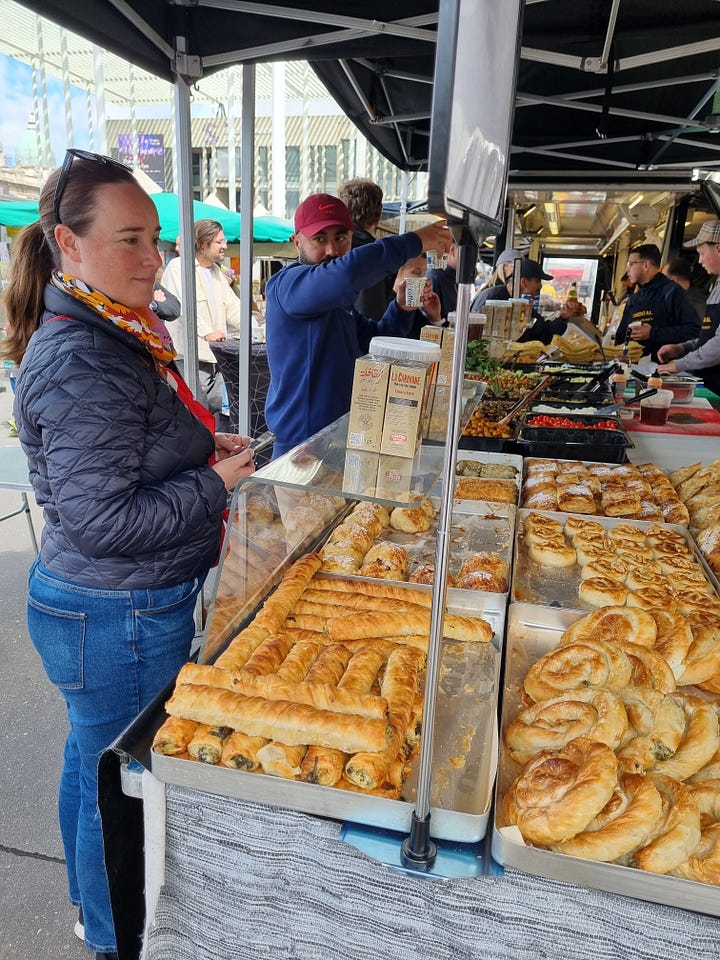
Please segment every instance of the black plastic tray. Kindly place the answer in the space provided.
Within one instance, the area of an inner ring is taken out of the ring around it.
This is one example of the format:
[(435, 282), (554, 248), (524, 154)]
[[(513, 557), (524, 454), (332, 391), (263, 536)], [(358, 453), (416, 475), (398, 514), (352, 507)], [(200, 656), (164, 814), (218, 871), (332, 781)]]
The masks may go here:
[(579, 424), (578, 428), (566, 427), (542, 427), (529, 425), (527, 421), (538, 415), (531, 412), (525, 412), (517, 428), (516, 437), (524, 456), (534, 456), (565, 459), (576, 459), (599, 462), (616, 463), (624, 462), (626, 448), (635, 446), (619, 421), (616, 430), (588, 429), (593, 425), (611, 418), (601, 415), (596, 416), (565, 414), (567, 418)]
[[(551, 427), (532, 427), (522, 424), (518, 429), (516, 442), (522, 455), (553, 459), (578, 460), (608, 463), (625, 463), (627, 449), (635, 445), (622, 427), (616, 430)], [(587, 417), (577, 419), (596, 420), (606, 419)]]

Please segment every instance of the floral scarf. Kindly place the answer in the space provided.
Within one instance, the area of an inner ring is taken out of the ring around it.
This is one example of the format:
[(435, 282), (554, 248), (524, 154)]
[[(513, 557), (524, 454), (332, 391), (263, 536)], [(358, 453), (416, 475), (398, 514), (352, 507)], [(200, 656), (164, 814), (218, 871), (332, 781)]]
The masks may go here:
[(54, 286), (87, 306), (104, 319), (112, 323), (141, 342), (152, 356), (159, 371), (164, 374), (164, 367), (174, 359), (176, 354), (169, 332), (161, 320), (149, 307), (133, 310), (121, 304), (113, 302), (103, 294), (91, 288), (78, 278), (54, 270), (50, 279)]

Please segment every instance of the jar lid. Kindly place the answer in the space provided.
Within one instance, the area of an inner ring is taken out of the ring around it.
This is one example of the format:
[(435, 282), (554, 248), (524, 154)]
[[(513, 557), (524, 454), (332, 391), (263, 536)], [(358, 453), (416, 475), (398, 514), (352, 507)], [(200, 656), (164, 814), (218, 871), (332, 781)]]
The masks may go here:
[(430, 342), (405, 338), (380, 336), (370, 339), (369, 354), (386, 358), (432, 362), (440, 361), (441, 351), (438, 345)]

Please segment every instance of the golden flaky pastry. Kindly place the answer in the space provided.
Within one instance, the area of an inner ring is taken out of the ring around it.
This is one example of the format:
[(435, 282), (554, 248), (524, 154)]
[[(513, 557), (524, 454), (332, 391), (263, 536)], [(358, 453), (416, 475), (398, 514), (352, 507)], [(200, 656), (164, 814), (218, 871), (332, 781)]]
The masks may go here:
[(594, 820), (590, 822), (585, 830), (569, 840), (553, 845), (552, 849), (568, 855), (605, 862), (610, 862), (633, 852), (644, 843), (655, 828), (662, 814), (662, 799), (653, 781), (642, 774), (622, 773), (609, 800)]
[(669, 873), (690, 857), (700, 840), (700, 813), (687, 788), (680, 782), (664, 776), (654, 776), (653, 780), (662, 798), (663, 810), (659, 823), (651, 835), (651, 841), (634, 854), (631, 861), (634, 866), (647, 871), (663, 874)]
[(571, 741), (558, 751), (544, 751), (530, 761), (508, 790), (503, 802), (503, 814), (506, 825), (517, 825), (525, 841), (543, 846), (559, 843), (580, 833), (596, 817), (611, 798), (617, 782), (617, 760), (610, 746), (581, 737)]
[(590, 687), (605, 687), (611, 690), (621, 689), (629, 683), (632, 673), (632, 665), (629, 658), (617, 647), (608, 643), (589, 639), (582, 643), (574, 643), (551, 650), (530, 667), (523, 684), (524, 690), (533, 701), (547, 700), (575, 690)]
[(523, 764), (543, 750), (556, 750), (580, 736), (605, 743), (614, 749), (619, 746), (628, 728), (627, 714), (624, 706), (617, 696), (604, 689), (587, 688), (535, 704), (524, 710), (504, 728), (503, 737), (510, 756), (517, 762)]
[(655, 643), (657, 635), (657, 627), (654, 617), (644, 610), (609, 604), (579, 619), (564, 631), (560, 641), (561, 644), (581, 642), (587, 639), (594, 639), (614, 643), (619, 641), (630, 642), (651, 648)]

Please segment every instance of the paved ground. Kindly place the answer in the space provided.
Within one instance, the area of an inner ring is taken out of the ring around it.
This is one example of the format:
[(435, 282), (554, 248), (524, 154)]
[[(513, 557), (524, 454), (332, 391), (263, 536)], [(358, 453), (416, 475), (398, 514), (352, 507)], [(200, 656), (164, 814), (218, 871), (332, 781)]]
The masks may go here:
[[(76, 917), (67, 900), (64, 861), (56, 813), (56, 794), (61, 755), (67, 727), (63, 702), (46, 678), (27, 633), (25, 618), (26, 579), (33, 553), (25, 516), (21, 515), (0, 523), (0, 574), (2, 578), (0, 636), (0, 960), (87, 960), (92, 956), (71, 932)], [(12, 402), (9, 387), (0, 394), (0, 446), (18, 442), (10, 438), (7, 424)], [(0, 517), (16, 509), (21, 503), (17, 494), (0, 491)], [(35, 528), (38, 535), (42, 525), (41, 513), (34, 507)]]

